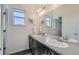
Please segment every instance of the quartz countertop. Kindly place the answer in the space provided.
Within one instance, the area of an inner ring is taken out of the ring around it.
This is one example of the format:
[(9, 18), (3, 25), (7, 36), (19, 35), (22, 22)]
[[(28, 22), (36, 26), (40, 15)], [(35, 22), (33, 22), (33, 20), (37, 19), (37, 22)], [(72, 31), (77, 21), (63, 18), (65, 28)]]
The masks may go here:
[(77, 45), (65, 42), (66, 43), (68, 44), (68, 47), (64, 48), (56, 47), (49, 44), (49, 42), (47, 42), (48, 40), (53, 41), (51, 40), (56, 39), (56, 36), (49, 36), (50, 39), (45, 39), (46, 36), (40, 36), (42, 35), (38, 36), (40, 35), (29, 35), (35, 39), (33, 40), (35, 40), (46, 46), (52, 50), (53, 50), (62, 55), (79, 55), (79, 46), (77, 46)]

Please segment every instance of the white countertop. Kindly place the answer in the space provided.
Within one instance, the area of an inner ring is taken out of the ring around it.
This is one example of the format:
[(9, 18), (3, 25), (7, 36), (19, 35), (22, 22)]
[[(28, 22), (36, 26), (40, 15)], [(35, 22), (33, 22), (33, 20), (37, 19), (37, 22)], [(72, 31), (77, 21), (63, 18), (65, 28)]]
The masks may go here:
[(69, 47), (65, 48), (64, 48), (57, 47), (50, 45), (48, 41), (50, 40), (51, 41), (54, 39), (56, 39), (56, 36), (49, 36), (50, 39), (45, 39), (45, 37), (44, 36), (32, 35), (31, 35), (35, 40), (46, 46), (52, 50), (53, 50), (60, 54), (67, 55), (79, 55), (79, 46), (69, 43), (65, 42), (67, 43)]

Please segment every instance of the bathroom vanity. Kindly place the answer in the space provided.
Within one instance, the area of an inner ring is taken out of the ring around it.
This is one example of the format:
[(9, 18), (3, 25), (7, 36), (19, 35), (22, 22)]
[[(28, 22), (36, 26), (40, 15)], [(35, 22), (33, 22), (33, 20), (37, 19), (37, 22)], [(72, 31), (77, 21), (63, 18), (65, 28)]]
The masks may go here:
[(40, 55), (44, 53), (44, 52), (51, 55), (79, 55), (79, 46), (69, 43), (65, 42), (62, 42), (56, 41), (56, 36), (48, 36), (48, 37), (40, 35), (30, 35), (29, 38), (29, 48), (30, 48), (33, 55)]
[(31, 51), (32, 55), (44, 55), (42, 54), (47, 55), (49, 55), (54, 54), (59, 55), (59, 53), (57, 53), (49, 48), (48, 46), (44, 45), (40, 42), (36, 40), (36, 39), (31, 36), (29, 36), (29, 47)]

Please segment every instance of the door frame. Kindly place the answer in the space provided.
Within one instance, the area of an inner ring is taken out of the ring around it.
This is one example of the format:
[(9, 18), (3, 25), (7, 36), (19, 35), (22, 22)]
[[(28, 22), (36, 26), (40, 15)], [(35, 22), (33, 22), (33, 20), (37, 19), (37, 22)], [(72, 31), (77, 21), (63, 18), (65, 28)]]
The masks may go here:
[(0, 18), (1, 20), (1, 46), (0, 55), (3, 55), (3, 30), (2, 25), (3, 27), (2, 23), (3, 17), (2, 6), (2, 4), (0, 10), (1, 14), (0, 12), (1, 16)]
[(2, 22), (1, 20), (2, 26), (2, 40), (3, 44), (2, 42), (3, 46), (3, 55), (7, 54), (6, 53), (6, 47), (7, 35), (7, 30), (6, 32), (8, 25), (7, 27), (8, 19), (8, 13), (7, 15), (8, 11), (7, 6), (6, 5), (8, 4), (3, 4), (2, 7), (2, 12), (1, 10), (2, 16), (1, 15), (2, 19)]

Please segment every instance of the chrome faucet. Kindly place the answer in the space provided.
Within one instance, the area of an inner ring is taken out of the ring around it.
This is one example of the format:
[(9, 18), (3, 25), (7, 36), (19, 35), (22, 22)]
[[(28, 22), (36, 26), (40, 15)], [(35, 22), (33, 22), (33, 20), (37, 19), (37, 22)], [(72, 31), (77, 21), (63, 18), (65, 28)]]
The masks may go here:
[(64, 35), (66, 36), (62, 38), (66, 39), (64, 40), (68, 40), (68, 35)]
[(58, 36), (56, 39), (57, 41), (62, 42), (64, 41), (62, 40), (61, 37)]

